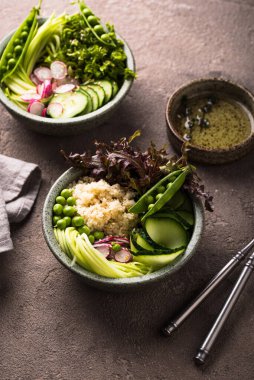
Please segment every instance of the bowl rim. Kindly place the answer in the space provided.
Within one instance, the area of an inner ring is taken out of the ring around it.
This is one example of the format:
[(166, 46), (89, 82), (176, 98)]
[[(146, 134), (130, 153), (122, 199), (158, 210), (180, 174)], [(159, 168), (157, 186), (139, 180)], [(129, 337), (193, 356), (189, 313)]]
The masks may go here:
[[(254, 106), (254, 96), (250, 90), (243, 86), (239, 84), (228, 79), (222, 77), (218, 78), (204, 77), (206, 78), (201, 78), (193, 80), (182, 85), (173, 92), (168, 98), (166, 105), (165, 115), (168, 128), (178, 141), (184, 144), (185, 140), (183, 138), (176, 130), (173, 126), (172, 118), (170, 121), (172, 110), (172, 104), (176, 96), (178, 96), (187, 88), (192, 85), (200, 83), (213, 82), (219, 82), (220, 84), (224, 83), (227, 85), (233, 86), (247, 95)], [(204, 152), (209, 153), (222, 154), (226, 154), (233, 151), (243, 147), (251, 141), (254, 140), (254, 131), (252, 130), (249, 136), (243, 141), (228, 148), (208, 148), (193, 144), (190, 141), (188, 144), (189, 147), (200, 153)], [(254, 113), (253, 116), (254, 119)]]
[(103, 287), (109, 285), (118, 288), (122, 287), (129, 288), (139, 285), (143, 285), (156, 282), (165, 278), (179, 269), (193, 256), (200, 241), (204, 226), (204, 208), (199, 198), (192, 197), (194, 209), (195, 223), (192, 235), (186, 250), (182, 256), (172, 264), (166, 266), (154, 272), (139, 277), (127, 278), (107, 278), (88, 271), (75, 263), (72, 267), (71, 264), (72, 260), (62, 251), (54, 235), (52, 224), (52, 208), (56, 197), (62, 189), (74, 180), (85, 174), (81, 169), (74, 168), (70, 168), (61, 175), (55, 182), (50, 189), (45, 200), (42, 215), (42, 224), (44, 237), (50, 250), (60, 263), (73, 272), (79, 275), (91, 285)]
[[(63, 124), (68, 125), (75, 124), (79, 122), (84, 122), (92, 120), (101, 116), (105, 114), (110, 109), (115, 107), (118, 103), (129, 91), (133, 83), (134, 79), (133, 78), (129, 79), (125, 79), (121, 87), (115, 97), (106, 104), (94, 111), (85, 115), (77, 116), (70, 118), (62, 118), (58, 119), (48, 118), (31, 114), (24, 110), (19, 107), (9, 99), (5, 95), (1, 87), (0, 88), (0, 100), (5, 107), (15, 113), (19, 115), (20, 117), (25, 118), (42, 123), (52, 125), (52, 128), (58, 128), (58, 124)], [(123, 43), (123, 47), (127, 57), (126, 67), (134, 71), (135, 71), (135, 60), (132, 52), (127, 42), (117, 33), (116, 34), (117, 38), (121, 39)], [(1, 39), (0, 44), (0, 58), (3, 52), (3, 51), (9, 40), (14, 33), (17, 29), (15, 28)], [(49, 17), (39, 17), (37, 20), (45, 22)]]

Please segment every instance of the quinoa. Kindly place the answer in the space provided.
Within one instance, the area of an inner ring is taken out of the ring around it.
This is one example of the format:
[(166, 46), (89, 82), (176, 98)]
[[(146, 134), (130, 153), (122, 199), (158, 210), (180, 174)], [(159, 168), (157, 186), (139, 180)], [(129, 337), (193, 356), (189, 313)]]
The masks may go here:
[(122, 187), (118, 184), (110, 185), (104, 180), (95, 181), (89, 177), (81, 177), (78, 181), (71, 184), (70, 186), (73, 190), (73, 196), (75, 197), (76, 201), (77, 212), (83, 217), (88, 227), (93, 231), (97, 230), (102, 231), (107, 235), (127, 235), (137, 223), (137, 215), (128, 212), (128, 209), (135, 203), (134, 199), (135, 193)]

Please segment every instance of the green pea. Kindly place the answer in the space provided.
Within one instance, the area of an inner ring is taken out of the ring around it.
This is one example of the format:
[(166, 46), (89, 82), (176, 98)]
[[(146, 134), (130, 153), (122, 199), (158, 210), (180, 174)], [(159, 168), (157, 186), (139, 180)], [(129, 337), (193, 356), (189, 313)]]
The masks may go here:
[(148, 209), (149, 211), (152, 207), (153, 209), (154, 204), (150, 204), (148, 205)]
[(90, 235), (90, 231), (91, 232), (88, 226), (84, 225), (84, 226), (78, 228), (78, 231), (80, 234), (85, 233), (86, 235)]
[(94, 26), (94, 31), (99, 35), (103, 34), (104, 33), (105, 33), (103, 28), (102, 25), (97, 24), (97, 25)]
[(7, 67), (6, 66), (2, 66), (1, 68), (1, 72), (4, 74), (7, 70)]
[(94, 26), (98, 24), (98, 18), (96, 16), (92, 15), (91, 15), (87, 17), (87, 20), (91, 26)]
[(62, 196), (66, 199), (70, 197), (72, 195), (72, 191), (69, 189), (63, 189), (61, 192), (61, 196)]
[(28, 27), (30, 27), (33, 23), (33, 17), (32, 17), (28, 19), (27, 20), (26, 22)]
[(28, 32), (27, 31), (23, 31), (21, 34), (21, 37), (23, 41), (27, 39), (28, 36)]
[(110, 36), (109, 38), (108, 34), (105, 33), (101, 35), (100, 38), (105, 42), (109, 42), (110, 40)]
[(64, 206), (66, 203), (66, 201), (64, 197), (62, 196), (57, 196), (56, 199), (56, 203), (58, 203)]
[(12, 58), (8, 60), (8, 68), (12, 69), (13, 68), (14, 68), (16, 64), (16, 60), (13, 58)]
[(62, 230), (66, 228), (66, 221), (63, 219), (59, 219), (61, 220), (58, 220), (56, 225), (57, 225), (58, 228)]
[(67, 227), (71, 225), (71, 218), (68, 216), (66, 216), (62, 219), (65, 220), (66, 224), (66, 228)]
[(120, 251), (121, 250), (121, 246), (119, 244), (115, 243), (112, 244), (112, 249), (116, 252)]
[(163, 195), (162, 193), (158, 193), (156, 196), (156, 200), (160, 199)]
[(63, 210), (63, 206), (60, 204), (56, 203), (53, 207), (53, 210), (54, 214), (60, 216), (62, 214)]
[(154, 203), (154, 197), (152, 195), (148, 195), (146, 199), (147, 204), (150, 205), (148, 204)]
[(53, 225), (55, 226), (57, 223), (61, 218), (60, 216), (54, 216), (53, 219)]
[(72, 225), (75, 227), (80, 227), (84, 225), (84, 219), (80, 216), (76, 216), (74, 217), (73, 217), (72, 221)]
[(89, 235), (88, 237), (90, 242), (92, 243), (90, 244), (94, 244), (95, 239), (93, 235)]
[(157, 190), (158, 193), (164, 193), (166, 189), (164, 185), (163, 187), (162, 185), (158, 187)]
[(8, 60), (12, 58), (13, 56), (13, 54), (11, 53), (7, 53), (6, 58)]
[(16, 38), (14, 41), (14, 45), (20, 45), (21, 42), (20, 39)]
[(21, 54), (23, 50), (23, 49), (20, 45), (16, 45), (18, 46), (15, 46), (14, 51), (15, 55), (17, 56)]
[(28, 26), (26, 24), (22, 29), (22, 31), (24, 31), (28, 32), (29, 30)]
[(99, 240), (104, 238), (104, 233), (101, 231), (95, 231), (94, 234), (95, 240)]
[(88, 16), (93, 15), (92, 11), (88, 8), (84, 8), (83, 10), (83, 14), (87, 17), (90, 17)]
[(174, 182), (176, 178), (175, 176), (172, 176), (170, 179), (171, 182)]
[(170, 183), (167, 184), (167, 189), (169, 189), (172, 185), (171, 181)]
[(76, 212), (76, 210), (73, 206), (69, 206), (68, 205), (64, 206), (63, 210), (63, 214), (66, 216), (72, 217)]
[(70, 206), (72, 206), (76, 204), (76, 199), (73, 197), (68, 197), (67, 200), (67, 204)]

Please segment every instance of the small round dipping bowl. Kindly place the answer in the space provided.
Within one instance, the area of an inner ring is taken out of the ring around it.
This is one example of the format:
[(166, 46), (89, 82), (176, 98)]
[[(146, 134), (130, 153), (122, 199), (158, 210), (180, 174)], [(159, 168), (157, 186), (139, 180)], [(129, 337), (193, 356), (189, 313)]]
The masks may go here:
[(176, 151), (180, 152), (184, 140), (176, 128), (176, 121), (183, 99), (186, 98), (189, 100), (195, 98), (215, 96), (223, 97), (231, 99), (241, 105), (242, 105), (250, 120), (251, 126), (251, 131), (248, 137), (240, 143), (228, 148), (219, 149), (215, 148), (208, 148), (192, 144), (190, 140), (189, 145), (190, 151), (189, 149), (188, 155), (190, 160), (208, 164), (222, 164), (236, 160), (242, 157), (254, 148), (254, 96), (246, 89), (228, 80), (212, 78), (206, 78), (193, 81), (179, 88), (169, 99), (166, 106), (166, 119), (168, 130), (168, 135), (169, 139)]
[(192, 236), (184, 254), (170, 265), (168, 265), (152, 273), (143, 276), (130, 278), (121, 278), (117, 279), (104, 277), (88, 271), (77, 264), (72, 265), (72, 261), (61, 249), (54, 235), (52, 223), (52, 209), (57, 195), (72, 182), (78, 179), (84, 173), (79, 169), (71, 168), (62, 174), (56, 181), (50, 189), (44, 204), (42, 220), (44, 236), (50, 250), (59, 262), (68, 269), (79, 276), (88, 284), (94, 287), (109, 291), (122, 291), (139, 288), (147, 285), (156, 283), (171, 276), (176, 271), (186, 264), (196, 251), (201, 238), (204, 225), (204, 215), (202, 203), (196, 198), (192, 198), (194, 211), (195, 223)]

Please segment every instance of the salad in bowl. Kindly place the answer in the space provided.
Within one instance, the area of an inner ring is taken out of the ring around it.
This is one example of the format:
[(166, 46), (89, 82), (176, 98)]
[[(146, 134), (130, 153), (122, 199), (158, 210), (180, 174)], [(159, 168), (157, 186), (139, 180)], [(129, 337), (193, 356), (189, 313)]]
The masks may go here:
[(53, 186), (45, 202), (43, 217), (44, 233), (49, 246), (58, 259), (70, 269), (88, 279), (90, 283), (96, 282), (103, 283), (111, 282), (123, 284), (143, 282), (162, 278), (178, 268), (194, 253), (202, 232), (203, 222), (203, 208), (197, 196), (205, 196), (205, 206), (211, 210), (211, 197), (205, 193), (193, 166), (187, 163), (185, 154), (180, 158), (173, 157), (169, 159), (165, 149), (158, 150), (153, 143), (143, 152), (132, 144), (133, 139), (139, 135), (138, 130), (132, 137), (109, 143), (95, 142), (96, 151), (94, 155), (88, 152), (71, 154), (61, 151), (65, 158), (72, 166)]

